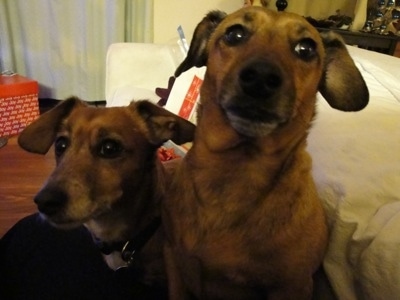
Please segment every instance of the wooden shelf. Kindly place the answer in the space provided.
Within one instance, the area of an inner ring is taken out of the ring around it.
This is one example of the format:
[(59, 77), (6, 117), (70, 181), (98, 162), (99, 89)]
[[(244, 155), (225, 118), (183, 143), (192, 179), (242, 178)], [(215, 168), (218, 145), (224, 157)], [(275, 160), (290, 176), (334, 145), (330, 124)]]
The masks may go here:
[(357, 32), (353, 31), (327, 28), (316, 28), (320, 31), (333, 31), (341, 35), (345, 41), (349, 45), (355, 45), (362, 48), (374, 51), (391, 55), (394, 55), (396, 48), (397, 44), (400, 40), (400, 37), (393, 35), (382, 35), (370, 33)]

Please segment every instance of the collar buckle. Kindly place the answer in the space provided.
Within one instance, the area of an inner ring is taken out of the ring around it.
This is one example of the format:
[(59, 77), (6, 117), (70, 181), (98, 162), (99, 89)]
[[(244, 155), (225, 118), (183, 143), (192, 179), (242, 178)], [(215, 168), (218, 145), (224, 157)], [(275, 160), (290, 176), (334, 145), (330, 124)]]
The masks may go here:
[(129, 267), (133, 262), (137, 252), (131, 240), (129, 241), (127, 241), (123, 247), (121, 252), (121, 256), (122, 260), (126, 262)]

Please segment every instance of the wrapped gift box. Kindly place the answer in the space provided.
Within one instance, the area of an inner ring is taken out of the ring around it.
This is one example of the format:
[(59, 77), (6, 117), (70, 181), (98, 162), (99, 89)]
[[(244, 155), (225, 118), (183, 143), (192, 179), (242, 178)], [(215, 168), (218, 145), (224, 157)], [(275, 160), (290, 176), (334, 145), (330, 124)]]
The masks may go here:
[(22, 131), (25, 127), (39, 116), (38, 93), (38, 83), (31, 79), (15, 74), (11, 74), (7, 75), (0, 75), (0, 137), (7, 137), (15, 135)]

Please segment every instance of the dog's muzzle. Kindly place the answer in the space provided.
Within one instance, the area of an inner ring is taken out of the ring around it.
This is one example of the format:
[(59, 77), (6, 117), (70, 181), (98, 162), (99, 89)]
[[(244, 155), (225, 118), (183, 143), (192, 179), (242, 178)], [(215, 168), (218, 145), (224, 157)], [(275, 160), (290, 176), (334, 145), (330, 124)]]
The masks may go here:
[(234, 78), (228, 77), (223, 86), (222, 91), (221, 104), (233, 128), (243, 135), (251, 137), (257, 137), (267, 135), (278, 126), (288, 121), (292, 111), (295, 97), (290, 81), (277, 64), (268, 60), (254, 60), (245, 64), (235, 73)]
[(256, 99), (264, 99), (269, 98), (279, 91), (283, 81), (282, 75), (280, 70), (275, 66), (269, 63), (256, 61), (251, 63), (242, 69), (239, 74), (238, 78), (239, 84), (244, 94)]
[(49, 217), (53, 216), (59, 213), (63, 210), (68, 200), (68, 196), (62, 189), (56, 188), (47, 187), (43, 189), (35, 196), (34, 200), (40, 212)]

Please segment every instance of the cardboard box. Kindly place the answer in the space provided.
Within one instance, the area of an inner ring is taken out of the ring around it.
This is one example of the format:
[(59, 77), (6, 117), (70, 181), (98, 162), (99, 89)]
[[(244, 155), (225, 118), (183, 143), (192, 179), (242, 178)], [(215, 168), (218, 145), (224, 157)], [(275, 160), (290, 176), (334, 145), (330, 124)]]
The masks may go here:
[(25, 127), (39, 116), (38, 93), (39, 90), (37, 82), (28, 78), (15, 74), (9, 75), (0, 75), (0, 137), (7, 137), (16, 135), (25, 128)]
[(207, 67), (198, 68), (194, 67), (183, 73), (176, 78), (168, 98), (165, 108), (170, 111), (196, 124), (197, 112), (197, 106), (200, 96), (200, 89), (203, 82), (204, 75)]
[[(182, 73), (175, 80), (169, 95), (165, 108), (173, 113), (182, 117), (188, 120), (194, 124), (196, 124), (197, 118), (197, 107), (200, 97), (200, 90), (206, 69), (206, 67), (198, 68), (194, 67)], [(159, 150), (159, 156), (162, 161), (169, 160), (178, 157), (183, 157), (191, 147), (192, 143), (190, 142), (183, 145), (176, 145), (171, 141), (167, 141)]]

